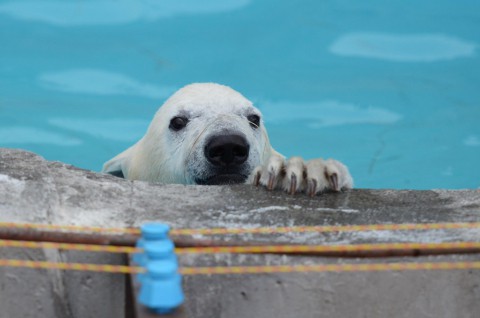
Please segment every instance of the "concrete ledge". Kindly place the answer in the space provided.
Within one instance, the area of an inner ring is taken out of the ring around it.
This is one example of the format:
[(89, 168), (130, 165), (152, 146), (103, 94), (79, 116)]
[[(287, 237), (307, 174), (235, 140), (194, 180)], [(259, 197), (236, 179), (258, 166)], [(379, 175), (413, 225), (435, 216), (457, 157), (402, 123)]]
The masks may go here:
[[(57, 162), (49, 162), (32, 153), (10, 149), (0, 149), (0, 221), (83, 225), (112, 227), (137, 226), (147, 221), (163, 221), (177, 228), (374, 224), (391, 223), (480, 222), (480, 192), (476, 190), (451, 191), (447, 190), (422, 191), (356, 190), (338, 194), (325, 194), (312, 199), (302, 195), (292, 196), (246, 185), (224, 187), (204, 186), (164, 185), (125, 180), (80, 169)], [(186, 310), (190, 317), (473, 317), (480, 311), (480, 276), (478, 271), (422, 271), (418, 272), (351, 273), (328, 273), (208, 276), (186, 277), (185, 286), (187, 297)], [(11, 317), (125, 317), (125, 277), (120, 275), (0, 268), (0, 316)], [(423, 242), (480, 241), (480, 231), (476, 229), (425, 231), (382, 231), (318, 234), (292, 233), (263, 236), (242, 235), (223, 238), (227, 240), (321, 244), (340, 244), (370, 242)], [(270, 255), (194, 255), (181, 258), (182, 265), (207, 266), (237, 264), (283, 264), (342, 263), (342, 258)], [(41, 260), (125, 264), (125, 257), (117, 255), (41, 250), (0, 249), (1, 257)], [(479, 254), (466, 255), (444, 255), (414, 258), (349, 260), (353, 262), (365, 261), (480, 260)]]

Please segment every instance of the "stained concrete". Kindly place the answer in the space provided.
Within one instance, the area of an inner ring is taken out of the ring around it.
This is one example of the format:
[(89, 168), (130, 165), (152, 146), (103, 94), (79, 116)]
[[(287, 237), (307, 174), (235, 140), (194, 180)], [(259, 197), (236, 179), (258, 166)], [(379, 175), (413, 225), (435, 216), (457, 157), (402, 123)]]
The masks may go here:
[[(194, 186), (153, 184), (127, 180), (83, 170), (61, 163), (47, 161), (32, 153), (10, 149), (0, 149), (0, 221), (85, 225), (111, 227), (137, 226), (147, 221), (163, 221), (175, 228), (327, 225), (450, 222), (480, 222), (480, 190), (451, 191), (447, 190), (418, 191), (374, 190), (354, 190), (342, 193), (329, 193), (312, 198), (301, 195), (292, 196), (246, 185), (230, 186)], [(323, 273), (205, 276), (185, 277), (186, 300), (185, 311), (193, 317), (475, 317), (480, 311), (480, 272), (472, 270), (453, 271), (386, 272), (380, 273)], [(0, 317), (125, 317), (125, 277), (121, 275), (43, 270), (0, 268)], [(220, 238), (224, 240), (328, 244), (375, 242), (425, 242), (480, 241), (480, 231), (476, 229), (425, 231), (377, 231), (327, 234), (293, 233), (270, 235), (245, 235)], [(467, 260), (480, 260), (480, 255), (446, 255), (389, 259), (344, 259), (340, 258), (270, 255), (193, 255), (179, 259), (182, 265), (293, 264), (360, 262)], [(1, 257), (39, 260), (125, 264), (125, 258), (119, 255), (69, 252), (54, 250), (25, 250), (1, 248)]]

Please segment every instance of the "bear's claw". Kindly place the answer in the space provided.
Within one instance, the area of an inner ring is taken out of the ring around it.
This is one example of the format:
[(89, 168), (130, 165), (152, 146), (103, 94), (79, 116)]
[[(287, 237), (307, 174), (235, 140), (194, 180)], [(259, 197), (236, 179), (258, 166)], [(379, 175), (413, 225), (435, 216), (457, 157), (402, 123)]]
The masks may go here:
[(333, 173), (333, 174), (329, 176), (327, 174), (329, 181), (330, 185), (332, 189), (332, 190), (336, 191), (340, 191), (339, 187), (338, 186), (338, 177), (336, 173)]
[(273, 171), (271, 171), (268, 173), (269, 179), (268, 177), (267, 189), (269, 190), (273, 190), (274, 188), (276, 179), (275, 174)]
[(289, 190), (289, 194), (294, 195), (297, 189), (297, 179), (295, 174), (293, 172), (291, 176), (291, 181)]
[(307, 191), (307, 195), (309, 195), (311, 197), (315, 196), (317, 187), (317, 183), (315, 179), (310, 179), (308, 180)]

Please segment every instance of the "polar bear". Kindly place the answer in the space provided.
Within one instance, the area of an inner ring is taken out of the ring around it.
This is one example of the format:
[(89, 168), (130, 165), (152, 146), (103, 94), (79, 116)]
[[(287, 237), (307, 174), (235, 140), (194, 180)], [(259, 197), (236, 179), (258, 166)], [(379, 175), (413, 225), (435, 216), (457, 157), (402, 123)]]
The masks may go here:
[(346, 166), (333, 159), (317, 159), (306, 161), (299, 157), (293, 157), (288, 160), (273, 149), (270, 143), (261, 113), (251, 102), (238, 92), (227, 86), (211, 83), (196, 83), (185, 86), (172, 95), (160, 108), (154, 117), (146, 133), (137, 143), (104, 164), (103, 172), (130, 179), (166, 183), (210, 185), (245, 183), (264, 186), (270, 190), (280, 188), (291, 194), (304, 192), (311, 196), (328, 190), (339, 191), (352, 188), (353, 180)]

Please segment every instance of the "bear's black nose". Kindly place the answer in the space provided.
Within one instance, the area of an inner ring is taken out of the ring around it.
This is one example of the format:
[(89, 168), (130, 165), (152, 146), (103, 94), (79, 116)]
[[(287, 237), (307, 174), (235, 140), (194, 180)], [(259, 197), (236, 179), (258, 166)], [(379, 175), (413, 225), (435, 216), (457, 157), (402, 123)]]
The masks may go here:
[(229, 166), (240, 165), (246, 161), (249, 155), (249, 145), (244, 137), (240, 135), (219, 135), (211, 138), (207, 143), (204, 149), (205, 156), (209, 162), (215, 166)]

